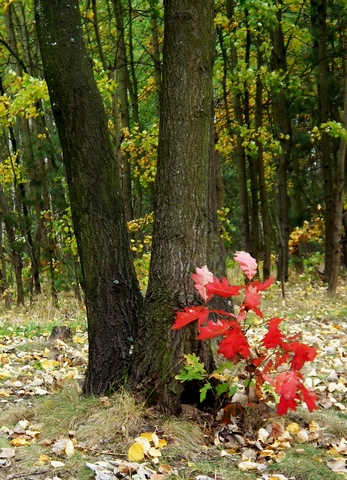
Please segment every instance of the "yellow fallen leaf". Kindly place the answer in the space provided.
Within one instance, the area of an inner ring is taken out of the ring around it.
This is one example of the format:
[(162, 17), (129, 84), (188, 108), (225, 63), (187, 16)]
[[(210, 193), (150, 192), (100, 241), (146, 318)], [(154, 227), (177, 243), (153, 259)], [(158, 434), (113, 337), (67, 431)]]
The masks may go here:
[(18, 447), (23, 446), (28, 446), (29, 444), (28, 440), (27, 440), (23, 438), (18, 437), (10, 441), (10, 445)]
[(279, 453), (273, 456), (273, 457), (276, 462), (277, 463), (281, 463), (286, 457), (286, 453), (284, 451), (280, 451)]
[(166, 446), (167, 445), (167, 441), (163, 439), (159, 439), (158, 444), (157, 442), (156, 448), (162, 448)]
[(128, 457), (129, 461), (140, 462), (144, 460), (144, 449), (143, 445), (137, 442), (134, 442), (130, 447), (128, 451)]
[(309, 425), (309, 431), (312, 432), (316, 432), (320, 430), (320, 428), (317, 422), (313, 420), (312, 420)]
[(150, 432), (143, 432), (145, 433), (141, 433), (140, 437), (143, 438), (144, 438), (149, 441), (149, 442), (154, 441), (153, 438), (154, 433)]
[(85, 338), (80, 336), (75, 335), (72, 339), (73, 343), (78, 344), (84, 344), (85, 342)]
[(10, 397), (10, 392), (7, 390), (1, 389), (0, 392), (0, 396), (3, 397)]
[(44, 454), (41, 454), (37, 462), (35, 463), (38, 465), (42, 465), (51, 461), (50, 457)]
[(154, 448), (156, 447), (151, 447), (148, 452), (148, 454), (152, 457), (160, 457), (162, 455), (159, 449)]
[(291, 432), (289, 433), (297, 434), (300, 430), (300, 428), (298, 424), (296, 423), (292, 423), (290, 424), (286, 427), (286, 431)]
[(45, 370), (53, 369), (55, 367), (60, 366), (60, 362), (59, 362), (55, 360), (44, 359), (43, 361), (42, 359), (40, 363), (42, 367)]
[(145, 438), (143, 437), (139, 437), (135, 439), (135, 442), (141, 444), (143, 446), (144, 452), (145, 453), (147, 453), (151, 447), (151, 445), (149, 441)]
[(66, 441), (65, 449), (65, 453), (68, 458), (74, 454), (74, 445), (72, 441), (70, 439)]

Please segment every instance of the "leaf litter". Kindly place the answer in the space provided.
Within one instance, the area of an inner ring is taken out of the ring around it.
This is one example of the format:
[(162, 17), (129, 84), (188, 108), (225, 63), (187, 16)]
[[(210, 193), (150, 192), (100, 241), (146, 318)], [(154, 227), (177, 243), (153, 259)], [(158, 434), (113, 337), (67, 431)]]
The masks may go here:
[[(169, 435), (164, 438), (155, 431), (138, 430), (126, 450), (119, 448), (119, 456), (125, 458), (115, 458), (117, 452), (104, 449), (87, 447), (72, 433), (41, 440), (41, 425), (22, 418), (13, 425), (0, 425), (0, 435), (9, 444), (0, 448), (0, 478), (10, 478), (14, 465), (20, 461), (20, 450), (33, 444), (39, 446), (41, 451), (32, 467), (47, 467), (47, 479), (73, 479), (66, 466), (78, 454), (86, 455), (85, 468), (91, 472), (97, 480), (131, 479), (140, 480), (148, 479), (181, 478), (181, 474), (191, 463), (183, 458), (170, 461), (170, 449), (174, 449)], [(289, 477), (280, 471), (290, 452), (294, 451), (296, 455), (305, 455), (305, 445), (313, 445), (322, 451), (322, 461), (337, 478), (346, 477), (347, 441), (344, 435), (330, 434), (326, 424), (320, 424), (319, 414), (287, 416), (279, 420), (271, 419), (270, 413), (265, 411), (260, 428), (248, 429), (238, 423), (236, 411), (235, 421), (226, 426), (198, 415), (207, 445), (198, 447), (204, 455), (212, 450), (246, 476), (234, 478), (256, 478), (260, 480), (284, 480), (295, 477), (295, 470)], [(281, 299), (279, 289), (275, 284), (264, 297), (263, 311), (266, 318), (286, 314), (285, 329), (292, 335), (300, 333), (305, 343), (318, 349), (317, 357), (305, 371), (305, 385), (314, 389), (319, 398), (318, 402), (321, 412), (335, 411), (337, 415), (345, 413), (347, 396), (347, 301), (346, 285), (341, 286), (335, 299), (327, 297), (324, 286), (296, 285), (289, 285), (286, 301)], [(8, 332), (0, 337), (0, 401), (4, 406), (36, 402), (35, 398), (48, 398), (72, 382), (79, 382), (83, 379), (88, 353), (86, 332), (78, 328), (70, 341), (57, 340), (48, 343), (48, 332), (28, 338), (15, 332)], [(193, 468), (190, 479), (221, 479), (226, 477), (205, 475)], [(111, 405), (109, 397), (103, 397), (100, 401), (100, 408), (109, 409)], [(266, 473), (274, 465), (277, 472)]]

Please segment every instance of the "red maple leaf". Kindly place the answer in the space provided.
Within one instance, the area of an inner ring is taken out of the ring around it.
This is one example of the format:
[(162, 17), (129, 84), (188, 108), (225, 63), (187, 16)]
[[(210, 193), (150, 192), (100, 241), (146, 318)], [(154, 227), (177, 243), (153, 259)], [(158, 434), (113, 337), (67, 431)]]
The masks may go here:
[(230, 285), (228, 281), (224, 276), (221, 281), (218, 278), (214, 277), (213, 282), (209, 283), (206, 285), (206, 289), (209, 294), (215, 294), (224, 298), (231, 296), (235, 296), (240, 294), (240, 289), (244, 287), (238, 286), (230, 286)]
[(253, 278), (257, 271), (257, 263), (255, 259), (247, 252), (241, 251), (234, 253), (234, 260), (237, 261), (240, 266), (241, 269), (244, 273), (247, 278), (251, 280)]
[(176, 312), (176, 318), (175, 322), (171, 328), (173, 330), (181, 329), (183, 327), (196, 320), (198, 320), (198, 324), (200, 325), (206, 321), (208, 317), (209, 313), (209, 309), (204, 306), (194, 306), (192, 307), (186, 308), (182, 311)]
[(250, 348), (247, 340), (244, 334), (240, 328), (238, 322), (232, 322), (232, 329), (228, 331), (227, 336), (220, 342), (219, 346), (218, 353), (223, 355), (226, 358), (231, 360), (235, 358), (237, 354), (241, 354), (244, 359), (248, 358), (250, 352)]
[(269, 329), (266, 335), (263, 337), (262, 342), (266, 348), (274, 348), (281, 345), (282, 339), (284, 338), (284, 334), (280, 331), (279, 326), (279, 324), (284, 320), (280, 318), (273, 318), (269, 320)]
[(222, 317), (230, 317), (236, 320), (236, 318), (234, 314), (229, 312), (223, 311), (225, 310), (215, 309), (210, 309), (210, 313), (215, 313), (221, 316)]
[(275, 359), (274, 368), (277, 369), (278, 369), (279, 366), (287, 362), (290, 357), (290, 354), (288, 353), (284, 353), (276, 352)]
[(249, 284), (246, 288), (246, 294), (244, 299), (243, 306), (245, 307), (246, 311), (251, 310), (253, 310), (260, 318), (264, 318), (262, 313), (258, 307), (260, 304), (261, 297), (257, 290), (252, 288)]
[(196, 273), (192, 274), (192, 277), (195, 283), (194, 287), (205, 301), (208, 301), (213, 295), (214, 294), (209, 294), (206, 289), (206, 285), (211, 282), (213, 282), (213, 274), (208, 270), (207, 266), (203, 266), (202, 268), (197, 267), (196, 269)]
[(286, 398), (282, 396), (277, 406), (276, 411), (278, 415), (283, 415), (287, 413), (289, 409), (292, 409), (294, 412), (297, 408), (297, 401), (296, 403), (295, 399), (286, 399)]
[(293, 352), (294, 354), (291, 364), (292, 369), (299, 371), (303, 366), (306, 361), (311, 361), (315, 358), (316, 354), (316, 349), (305, 344), (298, 342), (293, 342), (291, 343), (283, 344), (283, 347), (285, 350)]
[(215, 322), (211, 320), (208, 322), (206, 326), (201, 326), (199, 329), (199, 334), (197, 338), (200, 340), (209, 339), (217, 337), (223, 335), (227, 334), (226, 333), (230, 328), (230, 322), (222, 319)]
[(298, 377), (297, 373), (292, 370), (280, 373), (276, 378), (276, 384), (275, 391), (281, 396), (288, 400), (295, 398), (297, 389)]
[(270, 277), (263, 282), (263, 283), (258, 280), (254, 281), (250, 283), (250, 286), (254, 287), (258, 290), (256, 291), (264, 291), (270, 287), (273, 283), (275, 279), (273, 278), (275, 277)]
[(298, 384), (298, 390), (301, 392), (303, 399), (307, 406), (309, 411), (311, 412), (313, 410), (318, 408), (316, 404), (317, 396), (314, 392), (309, 390), (299, 381)]

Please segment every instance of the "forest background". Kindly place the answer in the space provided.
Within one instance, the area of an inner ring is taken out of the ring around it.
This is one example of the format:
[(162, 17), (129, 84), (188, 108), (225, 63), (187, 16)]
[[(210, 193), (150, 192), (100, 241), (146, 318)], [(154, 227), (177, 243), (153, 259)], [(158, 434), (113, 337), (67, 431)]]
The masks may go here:
[[(241, 249), (250, 252), (262, 266), (262, 275), (266, 279), (275, 268), (284, 294), (290, 263), (301, 273), (309, 262), (327, 282), (329, 291), (334, 294), (346, 242), (342, 235), (347, 227), (344, 210), (347, 92), (345, 52), (346, 34), (346, 9), (343, 2), (235, 2), (227, 0), (215, 2), (215, 53), (213, 79), (214, 133), (216, 196), (221, 232), (227, 254)], [(77, 248), (73, 230), (60, 144), (41, 64), (32, 2), (11, 1), (4, 4), (0, 27), (1, 61), (2, 66), (0, 116), (2, 126), (0, 207), (1, 215), (1, 286), (3, 299), (8, 307), (15, 298), (16, 304), (23, 304), (27, 295), (31, 303), (48, 282), (54, 304), (58, 302), (59, 292), (74, 286), (77, 297), (82, 301), (81, 279)], [(144, 292), (148, 276), (153, 219), (154, 187), (158, 141), (159, 98), (162, 85), (163, 4), (157, 1), (132, 1), (124, 2), (80, 2), (83, 36), (108, 117), (109, 131), (120, 176), (121, 189), (134, 263)]]

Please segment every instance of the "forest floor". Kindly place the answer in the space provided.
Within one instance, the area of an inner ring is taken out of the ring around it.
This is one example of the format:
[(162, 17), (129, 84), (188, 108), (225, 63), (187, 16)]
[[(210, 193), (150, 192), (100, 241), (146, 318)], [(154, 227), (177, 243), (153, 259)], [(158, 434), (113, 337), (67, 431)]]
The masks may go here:
[[(319, 409), (310, 414), (305, 408), (281, 417), (276, 416), (274, 407), (266, 412), (251, 412), (247, 425), (217, 423), (215, 416), (202, 412), (191, 406), (184, 406), (181, 418), (164, 418), (155, 411), (136, 404), (132, 396), (123, 391), (104, 398), (84, 398), (79, 394), (88, 356), (85, 312), (68, 296), (61, 299), (59, 309), (55, 309), (43, 298), (30, 308), (16, 308), (0, 311), (0, 480), (85, 480), (89, 479), (106, 480), (126, 479), (143, 480), (239, 480), (243, 479), (272, 480), (331, 480), (347, 477), (347, 280), (342, 281), (335, 298), (328, 298), (324, 285), (297, 277), (286, 286), (286, 300), (282, 299), (279, 285), (273, 285), (265, 295), (262, 308), (265, 318), (285, 316), (285, 331), (293, 334), (302, 332), (304, 342), (317, 348), (317, 357), (305, 371), (306, 382), (313, 387), (319, 398)], [(73, 335), (68, 339), (50, 339), (51, 328), (62, 325), (70, 327)]]

